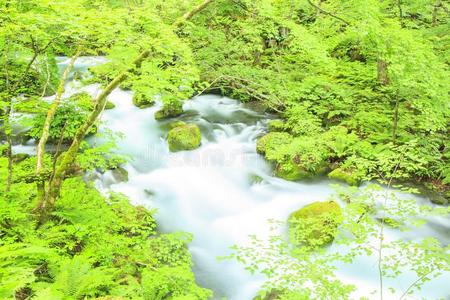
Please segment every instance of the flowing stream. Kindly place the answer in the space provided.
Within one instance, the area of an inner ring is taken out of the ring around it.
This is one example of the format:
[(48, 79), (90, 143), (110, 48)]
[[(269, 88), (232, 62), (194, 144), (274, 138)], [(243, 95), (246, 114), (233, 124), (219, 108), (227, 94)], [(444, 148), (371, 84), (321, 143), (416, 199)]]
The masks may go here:
[[(185, 102), (185, 114), (175, 119), (159, 122), (152, 115), (160, 108), (160, 102), (151, 108), (139, 109), (132, 104), (132, 92), (116, 89), (109, 98), (117, 107), (102, 114), (103, 127), (123, 134), (123, 138), (118, 140), (118, 152), (132, 157), (131, 161), (124, 166), (129, 174), (129, 182), (117, 182), (110, 171), (99, 175), (96, 186), (103, 191), (112, 190), (126, 194), (134, 204), (141, 204), (149, 208), (157, 208), (156, 217), (160, 230), (164, 232), (183, 231), (192, 233), (194, 237), (188, 248), (193, 256), (195, 276), (200, 284), (213, 290), (217, 299), (224, 297), (231, 300), (250, 300), (255, 296), (265, 278), (260, 275), (250, 275), (243, 266), (232, 260), (220, 260), (216, 257), (230, 254), (229, 247), (235, 244), (242, 245), (249, 241), (248, 234), (267, 236), (270, 228), (269, 219), (285, 221), (290, 213), (313, 201), (325, 201), (333, 192), (328, 179), (322, 179), (311, 182), (290, 182), (272, 176), (271, 167), (255, 152), (255, 139), (266, 131), (267, 116), (232, 99), (213, 95), (204, 95)], [(339, 278), (353, 283), (359, 288), (354, 297), (364, 295), (371, 298), (368, 292), (377, 288), (378, 278), (376, 258), (359, 258), (355, 264), (339, 267)], [(201, 128), (202, 136), (201, 147), (193, 151), (170, 153), (165, 138), (168, 131), (168, 124), (177, 120), (196, 124)], [(448, 219), (434, 218), (432, 223), (416, 231), (403, 233), (387, 229), (387, 239), (435, 236), (448, 245), (450, 225)], [(450, 274), (447, 273), (425, 286), (421, 295), (427, 299), (449, 296)], [(393, 286), (403, 292), (414, 279), (413, 274), (405, 273), (396, 279), (388, 281), (388, 286)], [(100, 91), (97, 85), (82, 86), (75, 82), (70, 82), (67, 89), (67, 95), (83, 90), (95, 95)], [(75, 64), (75, 70), (84, 71), (88, 66), (101, 62), (99, 58), (83, 58)], [(90, 143), (101, 143), (101, 138), (89, 138)], [(428, 200), (415, 196), (410, 196), (425, 204)], [(68, 61), (61, 61), (61, 67)]]

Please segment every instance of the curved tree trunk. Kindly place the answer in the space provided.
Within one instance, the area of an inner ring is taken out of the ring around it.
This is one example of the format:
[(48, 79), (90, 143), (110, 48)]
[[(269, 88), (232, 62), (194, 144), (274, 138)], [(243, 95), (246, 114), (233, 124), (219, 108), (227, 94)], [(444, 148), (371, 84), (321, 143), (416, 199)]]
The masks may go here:
[[(44, 222), (49, 212), (51, 212), (60, 193), (61, 187), (66, 174), (76, 159), (80, 145), (89, 129), (94, 124), (101, 113), (104, 109), (107, 99), (111, 92), (121, 84), (128, 76), (129, 72), (140, 67), (143, 61), (151, 54), (150, 50), (144, 50), (133, 62), (129, 68), (120, 74), (110, 82), (102, 92), (95, 98), (95, 106), (93, 110), (82, 127), (79, 128), (68, 150), (58, 158), (55, 170), (49, 182), (46, 194), (42, 201), (39, 202), (36, 208), (39, 213), (40, 223)], [(197, 13), (207, 7), (207, 5), (213, 2), (213, 0), (205, 0), (203, 3), (195, 7), (190, 11), (183, 15), (183, 17), (174, 22), (172, 26), (177, 27), (194, 16)]]
[[(80, 50), (78, 50), (76, 54), (72, 57), (67, 67), (64, 72), (59, 84), (55, 98), (47, 113), (42, 132), (37, 148), (37, 157), (36, 170), (35, 172), (38, 179), (41, 175), (43, 166), (43, 162), (45, 153), (45, 146), (48, 140), (51, 122), (52, 122), (65, 90), (65, 83), (72, 68), (76, 60), (80, 54)], [(44, 201), (45, 193), (45, 181), (37, 181), (37, 194), (38, 202)]]

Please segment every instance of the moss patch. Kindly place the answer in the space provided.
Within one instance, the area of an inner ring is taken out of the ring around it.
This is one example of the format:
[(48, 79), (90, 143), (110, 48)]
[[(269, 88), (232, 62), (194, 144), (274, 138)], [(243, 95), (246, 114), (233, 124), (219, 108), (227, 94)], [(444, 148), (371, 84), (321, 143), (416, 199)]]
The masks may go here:
[(181, 125), (174, 128), (169, 131), (167, 141), (168, 141), (169, 149), (172, 152), (187, 150), (191, 150), (195, 149), (199, 147), (201, 142), (201, 135), (200, 130), (198, 126), (194, 124), (184, 124), (186, 125)]
[(138, 92), (134, 94), (133, 99), (133, 104), (138, 107), (140, 108), (144, 108), (152, 106), (155, 102), (153, 98), (146, 95)]
[(292, 141), (292, 137), (290, 134), (283, 132), (271, 132), (267, 134), (258, 139), (256, 146), (256, 148), (257, 152), (264, 155), (269, 148), (274, 148), (278, 146), (288, 144)]
[(333, 241), (337, 232), (337, 228), (342, 221), (342, 212), (340, 207), (335, 201), (330, 201), (326, 202), (317, 202), (307, 205), (291, 214), (288, 219), (289, 227), (289, 236), (292, 243), (296, 245), (303, 245), (312, 248), (312, 249), (327, 245)]
[(156, 112), (154, 116), (156, 120), (160, 120), (180, 116), (183, 112), (182, 103), (179, 101), (171, 101), (173, 102), (168, 102), (164, 104), (162, 108)]
[(283, 121), (281, 120), (270, 120), (268, 124), (268, 128), (269, 132), (281, 132), (285, 130), (285, 125)]
[(328, 174), (329, 179), (333, 179), (345, 182), (350, 185), (355, 186), (359, 186), (361, 182), (362, 178), (361, 174), (360, 174), (356, 171), (345, 169), (341, 167), (334, 170)]
[(107, 101), (105, 105), (105, 109), (107, 110), (115, 108), (115, 104), (113, 102), (109, 101)]

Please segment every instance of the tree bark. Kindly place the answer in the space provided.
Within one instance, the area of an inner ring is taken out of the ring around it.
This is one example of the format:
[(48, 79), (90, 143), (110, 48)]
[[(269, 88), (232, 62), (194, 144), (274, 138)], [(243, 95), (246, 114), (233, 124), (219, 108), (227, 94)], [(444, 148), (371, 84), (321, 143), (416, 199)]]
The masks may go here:
[(55, 170), (50, 179), (45, 197), (38, 203), (37, 210), (40, 211), (41, 218), (45, 218), (52, 209), (56, 200), (59, 196), (61, 186), (67, 172), (76, 158), (80, 145), (89, 129), (95, 122), (103, 110), (107, 100), (107, 96), (127, 78), (129, 72), (135, 68), (139, 68), (144, 59), (146, 59), (150, 54), (150, 50), (145, 50), (136, 58), (131, 67), (119, 75), (112, 81), (107, 86), (97, 97), (95, 100), (95, 105), (93, 110), (86, 121), (83, 126), (79, 128), (68, 150), (58, 158)]
[(435, 4), (434, 5), (432, 16), (432, 25), (433, 27), (437, 25), (437, 18), (438, 10), (441, 6), (442, 5), (441, 0), (436, 0)]
[(401, 0), (397, 0), (397, 6), (399, 13), (399, 21), (402, 28), (404, 27), (403, 16), (403, 12)]
[(393, 144), (396, 144), (397, 136), (398, 124), (399, 110), (400, 100), (398, 95), (396, 95), (394, 111), (393, 122), (392, 140)]
[[(43, 161), (45, 153), (45, 146), (48, 140), (51, 122), (52, 122), (55, 115), (57, 109), (61, 101), (62, 96), (65, 90), (65, 83), (72, 68), (81, 51), (80, 52), (80, 48), (76, 53), (71, 59), (67, 67), (64, 72), (59, 84), (55, 98), (47, 113), (42, 132), (37, 148), (36, 176), (38, 179), (40, 176), (42, 171)], [(41, 202), (45, 196), (45, 181), (37, 181), (37, 194), (38, 202)]]
[(388, 72), (388, 65), (386, 61), (380, 58), (377, 61), (377, 67), (378, 79), (382, 85), (388, 85), (390, 81), (389, 79)]

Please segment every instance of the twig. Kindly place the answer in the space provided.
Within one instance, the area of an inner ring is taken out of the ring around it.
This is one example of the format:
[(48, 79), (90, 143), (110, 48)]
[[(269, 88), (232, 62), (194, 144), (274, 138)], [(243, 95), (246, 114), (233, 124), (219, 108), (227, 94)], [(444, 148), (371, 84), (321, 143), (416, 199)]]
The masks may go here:
[(399, 299), (400, 300), (402, 300), (416, 284), (423, 280), (427, 275), (431, 274), (434, 270), (432, 269), (426, 273), (424, 274), (411, 284), (405, 291), (401, 296)]
[(324, 10), (320, 7), (315, 4), (310, 0), (307, 0), (308, 3), (322, 13), (330, 16), (346, 24), (346, 25), (350, 25), (350, 23), (342, 18), (336, 15)]

